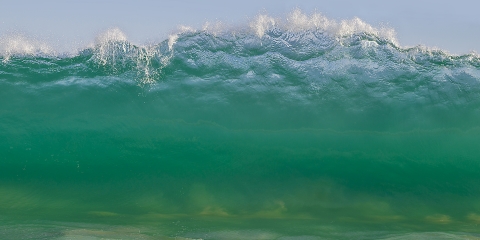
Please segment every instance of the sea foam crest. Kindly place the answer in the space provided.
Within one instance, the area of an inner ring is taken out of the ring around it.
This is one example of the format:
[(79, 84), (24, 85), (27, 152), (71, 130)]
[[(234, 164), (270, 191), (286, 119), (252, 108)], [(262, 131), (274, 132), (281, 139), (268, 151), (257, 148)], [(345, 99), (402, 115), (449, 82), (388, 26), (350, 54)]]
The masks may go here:
[(92, 55), (90, 60), (108, 72), (113, 73), (118, 73), (127, 72), (132, 70), (137, 72), (137, 76), (142, 83), (149, 83), (154, 81), (159, 75), (163, 67), (168, 64), (172, 54), (171, 49), (176, 40), (175, 36), (171, 36), (168, 42), (169, 51), (166, 51), (158, 45), (137, 46), (128, 41), (126, 34), (117, 28), (112, 28), (99, 35), (96, 39), (95, 43), (90, 48)]
[(344, 37), (356, 34), (363, 33), (371, 34), (390, 41), (398, 46), (398, 42), (396, 38), (396, 34), (394, 29), (385, 27), (376, 28), (366, 23), (357, 17), (350, 20), (343, 20), (339, 22), (328, 18), (319, 13), (314, 13), (310, 15), (305, 14), (299, 9), (295, 9), (284, 19), (276, 18), (263, 14), (257, 16), (250, 24), (250, 26), (256, 35), (261, 38), (265, 35), (266, 32), (275, 28), (291, 32), (318, 31), (324, 32), (336, 37)]
[(130, 49), (130, 44), (128, 43), (126, 35), (118, 28), (114, 28), (106, 31), (98, 36), (97, 37), (95, 43), (95, 55), (94, 55), (96, 59), (100, 64), (104, 65), (110, 62), (114, 63), (119, 54), (127, 53)]
[(35, 39), (29, 38), (19, 34), (10, 35), (4, 36), (0, 38), (0, 53), (3, 58), (3, 62), (7, 62), (11, 57), (15, 55), (20, 56), (30, 56), (45, 55), (49, 56), (55, 54), (55, 52), (52, 47), (51, 47), (45, 43)]
[(264, 38), (269, 31), (279, 30), (282, 32), (288, 32), (298, 34), (309, 32), (318, 32), (325, 33), (334, 38), (343, 38), (364, 33), (386, 40), (398, 46), (398, 42), (396, 38), (396, 33), (394, 29), (382, 26), (378, 28), (371, 25), (358, 18), (347, 20), (336, 21), (325, 16), (320, 13), (316, 12), (309, 15), (304, 13), (299, 9), (295, 9), (284, 18), (271, 16), (267, 14), (259, 14), (246, 25), (240, 26), (233, 26), (220, 22), (206, 22), (201, 29), (197, 29), (185, 26), (180, 26), (177, 32), (169, 36), (168, 43), (169, 49), (172, 50), (174, 45), (182, 34), (204, 32), (214, 36), (237, 35), (254, 35), (261, 39)]
[(111, 42), (127, 41), (127, 36), (118, 28), (114, 28), (106, 31), (98, 36), (97, 35), (96, 41), (97, 43), (102, 44), (106, 43)]

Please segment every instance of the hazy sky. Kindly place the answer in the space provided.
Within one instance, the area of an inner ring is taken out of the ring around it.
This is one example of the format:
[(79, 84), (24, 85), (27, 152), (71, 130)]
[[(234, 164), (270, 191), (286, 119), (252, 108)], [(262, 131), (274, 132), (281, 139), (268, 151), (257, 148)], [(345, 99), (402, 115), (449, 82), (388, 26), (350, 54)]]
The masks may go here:
[(0, 0), (0, 36), (11, 34), (17, 32), (38, 38), (60, 46), (88, 44), (94, 40), (96, 35), (109, 28), (117, 27), (124, 31), (132, 42), (140, 44), (150, 41), (161, 41), (180, 25), (201, 26), (207, 21), (221, 21), (232, 25), (246, 22), (261, 12), (278, 17), (284, 16), (296, 7), (306, 13), (319, 12), (332, 19), (339, 20), (357, 17), (374, 26), (386, 25), (395, 29), (401, 46), (424, 45), (444, 49), (456, 54), (461, 54), (473, 51), (480, 52), (480, 1), (470, 0), (443, 1), (439, 0), (403, 0), (399, 1), (377, 0), (334, 0), (330, 1), (314, 0), (244, 0), (238, 1), (204, 0), (139, 0), (133, 1), (117, 0)]

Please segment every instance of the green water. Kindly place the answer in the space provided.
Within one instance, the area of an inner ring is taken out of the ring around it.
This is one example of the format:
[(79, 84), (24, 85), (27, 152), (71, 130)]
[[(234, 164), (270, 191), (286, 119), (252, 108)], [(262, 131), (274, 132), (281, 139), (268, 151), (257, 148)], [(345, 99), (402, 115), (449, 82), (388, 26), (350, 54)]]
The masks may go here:
[[(474, 239), (480, 235), (480, 141), (479, 60), (473, 56), (454, 57), (441, 52), (423, 52), (418, 49), (400, 49), (393, 44), (369, 35), (353, 36), (343, 45), (318, 33), (317, 41), (328, 41), (321, 51), (311, 42), (311, 54), (294, 49), (307, 43), (278, 46), (278, 40), (289, 41), (289, 33), (271, 32), (260, 43), (255, 35), (232, 39), (201, 33), (183, 34), (172, 51), (166, 48), (167, 42), (160, 43), (153, 54), (126, 42), (112, 42), (86, 50), (73, 57), (11, 56), (0, 64), (0, 239), (172, 239), (176, 237), (214, 239)], [(378, 46), (370, 48), (361, 44), (375, 40)]]
[[(178, 121), (143, 120), (143, 124), (150, 126), (131, 134), (114, 131), (98, 132), (63, 130), (37, 138), (38, 132), (24, 137), (21, 144), (11, 144), (3, 158), (1, 198), (0, 205), (3, 215), (20, 220), (36, 219), (67, 222), (76, 221), (81, 222), (141, 226), (173, 225), (168, 233), (175, 235), (186, 231), (236, 229), (272, 230), (277, 234), (334, 234), (329, 231), (323, 232), (321, 226), (330, 226), (389, 231), (459, 231), (476, 232), (480, 217), (478, 173), (478, 130), (462, 131), (458, 130), (415, 131), (399, 133), (356, 131), (345, 132), (309, 129), (275, 131), (253, 130), (233, 130), (209, 123), (190, 124)], [(171, 223), (179, 221), (184, 230)]]

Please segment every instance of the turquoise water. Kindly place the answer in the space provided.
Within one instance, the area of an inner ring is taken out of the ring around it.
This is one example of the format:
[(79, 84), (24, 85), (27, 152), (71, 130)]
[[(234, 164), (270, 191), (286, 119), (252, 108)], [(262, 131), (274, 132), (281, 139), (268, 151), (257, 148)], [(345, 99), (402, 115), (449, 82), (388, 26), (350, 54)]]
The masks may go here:
[(354, 22), (355, 31), (343, 32), (326, 27), (271, 25), (267, 27), (248, 31), (249, 27), (221, 30), (185, 30), (160, 43), (148, 46), (137, 46), (127, 41), (118, 29), (111, 30), (93, 46), (72, 54), (55, 54), (41, 50), (4, 49), (0, 62), (0, 239), (373, 239), (480, 239), (480, 58), (475, 54), (456, 56), (422, 47), (402, 48), (393, 38)]

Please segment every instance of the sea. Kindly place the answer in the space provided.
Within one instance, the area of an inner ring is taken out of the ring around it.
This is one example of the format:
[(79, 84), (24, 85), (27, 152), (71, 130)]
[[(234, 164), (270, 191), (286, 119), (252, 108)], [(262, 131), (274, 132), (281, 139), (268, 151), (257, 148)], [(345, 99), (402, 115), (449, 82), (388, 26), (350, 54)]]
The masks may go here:
[(372, 26), (360, 19), (332, 20), (318, 13), (306, 14), (297, 9), (281, 18), (261, 14), (245, 23), (233, 24), (211, 23), (199, 28), (183, 26), (162, 41), (143, 45), (133, 44), (119, 28), (112, 28), (99, 35), (90, 45), (72, 52), (60, 52), (46, 43), (17, 34), (0, 36), (0, 239), (98, 240), (103, 239), (262, 239), (291, 240), (358, 239), (480, 239), (480, 57), (476, 53), (453, 55), (443, 50), (420, 46), (406, 47), (399, 44), (392, 28)]

